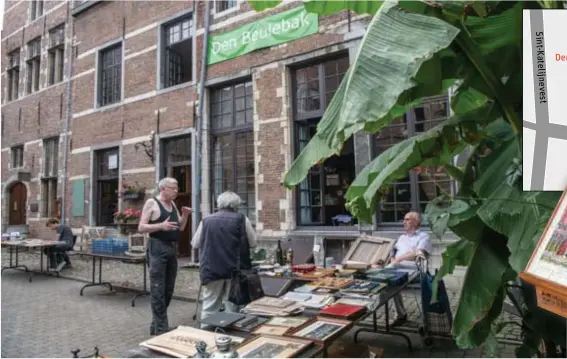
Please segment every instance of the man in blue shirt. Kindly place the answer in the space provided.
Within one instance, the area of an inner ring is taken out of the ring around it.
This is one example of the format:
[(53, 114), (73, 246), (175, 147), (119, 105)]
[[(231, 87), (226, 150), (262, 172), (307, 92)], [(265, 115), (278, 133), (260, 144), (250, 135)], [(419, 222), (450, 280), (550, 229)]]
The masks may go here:
[(70, 227), (59, 224), (59, 220), (56, 218), (52, 218), (47, 221), (46, 226), (47, 227), (56, 231), (59, 235), (59, 243), (56, 245), (48, 248), (44, 248), (44, 252), (50, 259), (50, 266), (53, 268), (57, 267), (55, 258), (55, 253), (64, 253), (65, 264), (70, 267), (71, 263), (65, 252), (73, 249), (73, 235), (72, 231)]

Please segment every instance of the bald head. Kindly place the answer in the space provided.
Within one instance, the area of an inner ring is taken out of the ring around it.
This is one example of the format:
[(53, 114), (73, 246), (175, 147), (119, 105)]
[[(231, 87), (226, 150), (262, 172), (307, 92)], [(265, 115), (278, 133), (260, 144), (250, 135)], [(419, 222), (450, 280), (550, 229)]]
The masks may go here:
[(411, 232), (415, 231), (419, 228), (421, 223), (421, 219), (420, 214), (414, 211), (410, 212), (408, 212), (404, 217), (404, 229)]

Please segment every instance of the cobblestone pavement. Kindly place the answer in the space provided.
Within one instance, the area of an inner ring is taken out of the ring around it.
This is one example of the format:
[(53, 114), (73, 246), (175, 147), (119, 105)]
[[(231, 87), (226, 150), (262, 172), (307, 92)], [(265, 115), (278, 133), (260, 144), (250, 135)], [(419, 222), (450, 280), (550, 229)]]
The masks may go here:
[[(71, 357), (70, 351), (77, 348), (81, 349), (80, 355), (91, 354), (95, 346), (99, 348), (101, 354), (113, 357), (125, 357), (130, 349), (136, 348), (140, 342), (148, 339), (149, 324), (151, 316), (147, 297), (140, 299), (135, 308), (129, 306), (133, 293), (121, 292), (108, 292), (101, 288), (92, 288), (91, 294), (80, 297), (78, 292), (83, 283), (72, 280), (37, 275), (30, 284), (24, 271), (5, 271), (2, 277), (2, 299), (1, 304), (2, 316), (1, 353), (2, 357)], [(361, 334), (359, 338), (361, 343), (384, 348), (386, 357), (477, 357), (482, 355), (481, 349), (465, 351), (457, 349), (449, 340), (437, 340), (431, 348), (423, 348), (417, 335), (410, 335), (415, 349), (410, 354), (403, 339), (394, 337), (372, 334)], [(192, 319), (195, 303), (185, 301), (173, 300), (169, 309), (170, 326), (185, 325), (196, 326)], [(502, 345), (502, 357), (513, 356), (513, 345)], [(350, 332), (344, 339), (349, 340)]]
[[(36, 283), (72, 283), (65, 286), (73, 289), (68, 293), (71, 298), (76, 297), (77, 304), (90, 303), (94, 305), (107, 301), (110, 297), (114, 302), (119, 301), (123, 304), (117, 305), (117, 309), (135, 318), (141, 316), (147, 321), (149, 317), (148, 300), (146, 296), (137, 300), (135, 309), (130, 307), (127, 302), (132, 298), (133, 293), (114, 293), (111, 297), (107, 294), (107, 290), (101, 287), (87, 288), (81, 298), (78, 293), (83, 283), (35, 275), (32, 284), (20, 278), (18, 285), (27, 284), (23, 288), (27, 289), (36, 287)], [(129, 263), (113, 260), (104, 260), (103, 265), (103, 281), (109, 281), (115, 286), (140, 290), (143, 286), (143, 269), (142, 264)], [(175, 296), (181, 299), (194, 299), (197, 293), (199, 280), (197, 270), (183, 269), (178, 272)], [(419, 292), (415, 290), (409, 290), (403, 294), (404, 300), (409, 316), (408, 324), (398, 329), (407, 333), (417, 333), (420, 320), (419, 299)], [(61, 277), (77, 279), (81, 281), (91, 281), (92, 258), (75, 255), (71, 257), (73, 265), (72, 269), (67, 269), (61, 272)], [(518, 326), (508, 326), (500, 335), (499, 339), (502, 343), (517, 344), (521, 340)], [(20, 264), (26, 264), (31, 269), (39, 269), (39, 255), (35, 253), (20, 253)], [(180, 305), (185, 310), (181, 317), (176, 313), (175, 318), (182, 318), (186, 324), (192, 317), (194, 310), (194, 303), (175, 301), (176, 305)], [(449, 290), (449, 295), (454, 314), (458, 303), (458, 293)], [(26, 274), (11, 270), (4, 272), (3, 278), (22, 277)], [(147, 323), (141, 324), (134, 328), (141, 336), (142, 341), (147, 330)], [(378, 317), (379, 326), (384, 327), (384, 311), (380, 309)], [(2, 264), (7, 265), (9, 261), (9, 255), (3, 250), (2, 255)], [(504, 312), (499, 320), (504, 321), (517, 319)], [(49, 302), (42, 301), (40, 307), (45, 307)], [(141, 340), (135, 339), (133, 346), (137, 345)], [(89, 327), (88, 319), (84, 324), (85, 329)], [(2, 301), (2, 309), (4, 309), (4, 295)], [(68, 313), (74, 313), (75, 309), (70, 309)], [(4, 330), (2, 336), (2, 344), (4, 344)], [(393, 318), (393, 308), (389, 317)], [(81, 345), (91, 345), (88, 341)], [(415, 340), (419, 341), (420, 337), (416, 335)], [(4, 327), (4, 315), (1, 323)], [(175, 306), (171, 310), (176, 311)], [(123, 343), (120, 339), (117, 343)], [(1, 292), (6, 295), (6, 291)]]

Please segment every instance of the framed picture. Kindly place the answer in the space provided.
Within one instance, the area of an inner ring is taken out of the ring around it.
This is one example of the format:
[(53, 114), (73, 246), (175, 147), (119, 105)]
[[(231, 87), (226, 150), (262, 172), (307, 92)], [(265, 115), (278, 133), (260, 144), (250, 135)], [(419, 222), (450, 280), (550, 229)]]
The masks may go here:
[(354, 324), (350, 321), (323, 317), (317, 317), (315, 320), (300, 327), (292, 331), (289, 335), (312, 340), (321, 344), (326, 345), (335, 338), (346, 332)]
[(296, 328), (301, 326), (313, 320), (313, 318), (305, 317), (273, 317), (264, 324), (272, 326), (278, 326), (290, 328)]
[(261, 335), (256, 337), (251, 338), (240, 345), (236, 349), (240, 357), (251, 358), (290, 358), (306, 349), (314, 343), (310, 340), (288, 337), (282, 337), (266, 335)]
[(567, 317), (567, 188), (558, 203), (536, 247), (524, 272), (520, 274), (523, 279), (535, 285), (538, 304), (541, 307), (562, 316)]
[(380, 262), (386, 263), (389, 257), (395, 243), (394, 239), (363, 235), (356, 240), (351, 246), (344, 258), (342, 263), (347, 268), (349, 263), (362, 263), (368, 265), (377, 264)]
[[(207, 345), (207, 349), (210, 351), (216, 351), (215, 336), (216, 334), (212, 332), (186, 326), (179, 326), (179, 327), (171, 331), (155, 337), (141, 343), (140, 346), (166, 354), (175, 357), (193, 357), (196, 353), (196, 344), (200, 341), (204, 341)], [(228, 335), (235, 344), (241, 343), (245, 340), (240, 337)]]
[(251, 333), (259, 335), (264, 334), (280, 336), (285, 334), (289, 331), (290, 331), (291, 327), (280, 326), (266, 325), (262, 325), (258, 327)]

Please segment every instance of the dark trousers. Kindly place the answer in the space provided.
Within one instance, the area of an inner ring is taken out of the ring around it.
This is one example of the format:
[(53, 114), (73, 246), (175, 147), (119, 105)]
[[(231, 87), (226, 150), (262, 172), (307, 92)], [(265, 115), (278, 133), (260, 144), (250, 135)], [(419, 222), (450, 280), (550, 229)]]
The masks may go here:
[(150, 292), (152, 316), (152, 322), (150, 330), (151, 334), (161, 334), (169, 330), (167, 310), (172, 298), (174, 290), (178, 264), (175, 243), (150, 238), (148, 242), (147, 257), (148, 263), (150, 270)]
[(67, 255), (66, 251), (70, 250), (70, 246), (66, 243), (65, 242), (61, 242), (51, 247), (47, 247), (43, 249), (44, 254), (49, 258), (51, 267), (57, 267), (58, 264), (56, 258), (56, 253), (62, 253), (62, 257), (68, 265), (70, 262), (69, 256)]

